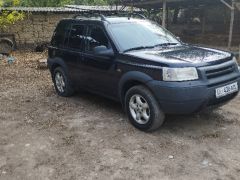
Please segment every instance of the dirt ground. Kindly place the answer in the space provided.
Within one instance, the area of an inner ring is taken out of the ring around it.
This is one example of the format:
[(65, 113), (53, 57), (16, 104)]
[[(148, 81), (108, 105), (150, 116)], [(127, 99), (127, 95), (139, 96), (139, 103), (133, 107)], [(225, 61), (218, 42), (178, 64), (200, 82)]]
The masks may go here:
[(54, 179), (58, 180), (111, 179), (178, 179), (187, 180), (197, 179), (230, 180), (239, 179), (240, 173), (240, 96), (228, 104), (214, 111), (207, 111), (189, 117), (181, 116), (169, 116), (162, 128), (155, 133), (146, 133), (138, 131), (129, 124), (126, 117), (121, 108), (120, 104), (101, 97), (86, 93), (81, 93), (70, 98), (62, 98), (55, 94), (48, 70), (37, 68), (37, 59), (45, 56), (43, 54), (18, 52), (15, 64), (9, 65), (2, 61), (0, 65), (0, 180), (41, 180)]

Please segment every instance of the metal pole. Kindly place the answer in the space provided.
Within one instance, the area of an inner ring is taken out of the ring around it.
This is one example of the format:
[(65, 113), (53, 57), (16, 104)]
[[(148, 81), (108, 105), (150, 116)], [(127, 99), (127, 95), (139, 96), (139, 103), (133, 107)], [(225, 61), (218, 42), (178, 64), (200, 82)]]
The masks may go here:
[(166, 0), (163, 0), (163, 14), (162, 25), (165, 29), (166, 25), (166, 15), (167, 11), (166, 13), (167, 4)]
[(229, 35), (228, 48), (229, 50), (231, 48), (232, 42), (233, 30), (234, 22), (235, 8), (235, 0), (232, 0), (231, 16), (230, 25)]

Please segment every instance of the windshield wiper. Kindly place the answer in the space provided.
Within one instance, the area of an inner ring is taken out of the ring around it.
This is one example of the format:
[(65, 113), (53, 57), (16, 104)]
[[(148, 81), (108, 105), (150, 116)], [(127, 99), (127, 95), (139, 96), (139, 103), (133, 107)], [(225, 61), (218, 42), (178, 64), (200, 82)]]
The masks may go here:
[(124, 51), (124, 53), (127, 52), (137, 50), (146, 49), (150, 49), (160, 46), (165, 46), (176, 45), (180, 43), (161, 43), (163, 44), (159, 44), (152, 46), (142, 46), (131, 48), (128, 49)]
[(158, 44), (154, 46), (156, 47), (161, 46), (165, 46), (176, 45), (180, 43), (161, 43), (163, 44)]
[(135, 50), (148, 49), (154, 48), (156, 46), (140, 46), (138, 47), (130, 48), (124, 51), (125, 52), (134, 51)]

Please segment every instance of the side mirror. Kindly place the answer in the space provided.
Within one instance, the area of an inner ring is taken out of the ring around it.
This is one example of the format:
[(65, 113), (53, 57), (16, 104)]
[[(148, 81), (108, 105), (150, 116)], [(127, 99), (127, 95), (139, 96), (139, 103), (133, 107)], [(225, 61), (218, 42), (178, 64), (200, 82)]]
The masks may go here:
[(93, 49), (94, 53), (94, 54), (98, 55), (111, 57), (114, 56), (114, 53), (112, 49), (108, 49), (106, 46), (102, 45), (101, 46), (97, 46)]
[(181, 39), (178, 35), (177, 38), (176, 36), (177, 40), (179, 40), (181, 43)]

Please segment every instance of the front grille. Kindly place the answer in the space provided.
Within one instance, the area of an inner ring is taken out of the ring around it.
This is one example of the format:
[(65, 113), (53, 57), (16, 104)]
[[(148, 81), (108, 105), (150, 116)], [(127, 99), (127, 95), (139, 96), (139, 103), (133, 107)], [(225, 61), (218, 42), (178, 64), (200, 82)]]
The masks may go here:
[(224, 67), (208, 70), (205, 71), (205, 72), (207, 79), (217, 78), (218, 77), (230, 74), (234, 72), (235, 70), (235, 65), (233, 64), (231, 65), (229, 65)]
[(236, 63), (234, 62), (236, 61), (230, 61), (226, 62), (210, 66), (206, 66), (206, 67), (199, 68), (202, 73), (204, 74), (203, 76), (212, 83), (214, 81), (218, 79), (222, 79), (223, 82), (222, 76), (228, 78), (225, 80), (228, 80), (232, 78), (236, 78), (236, 74), (238, 74), (238, 68)]

